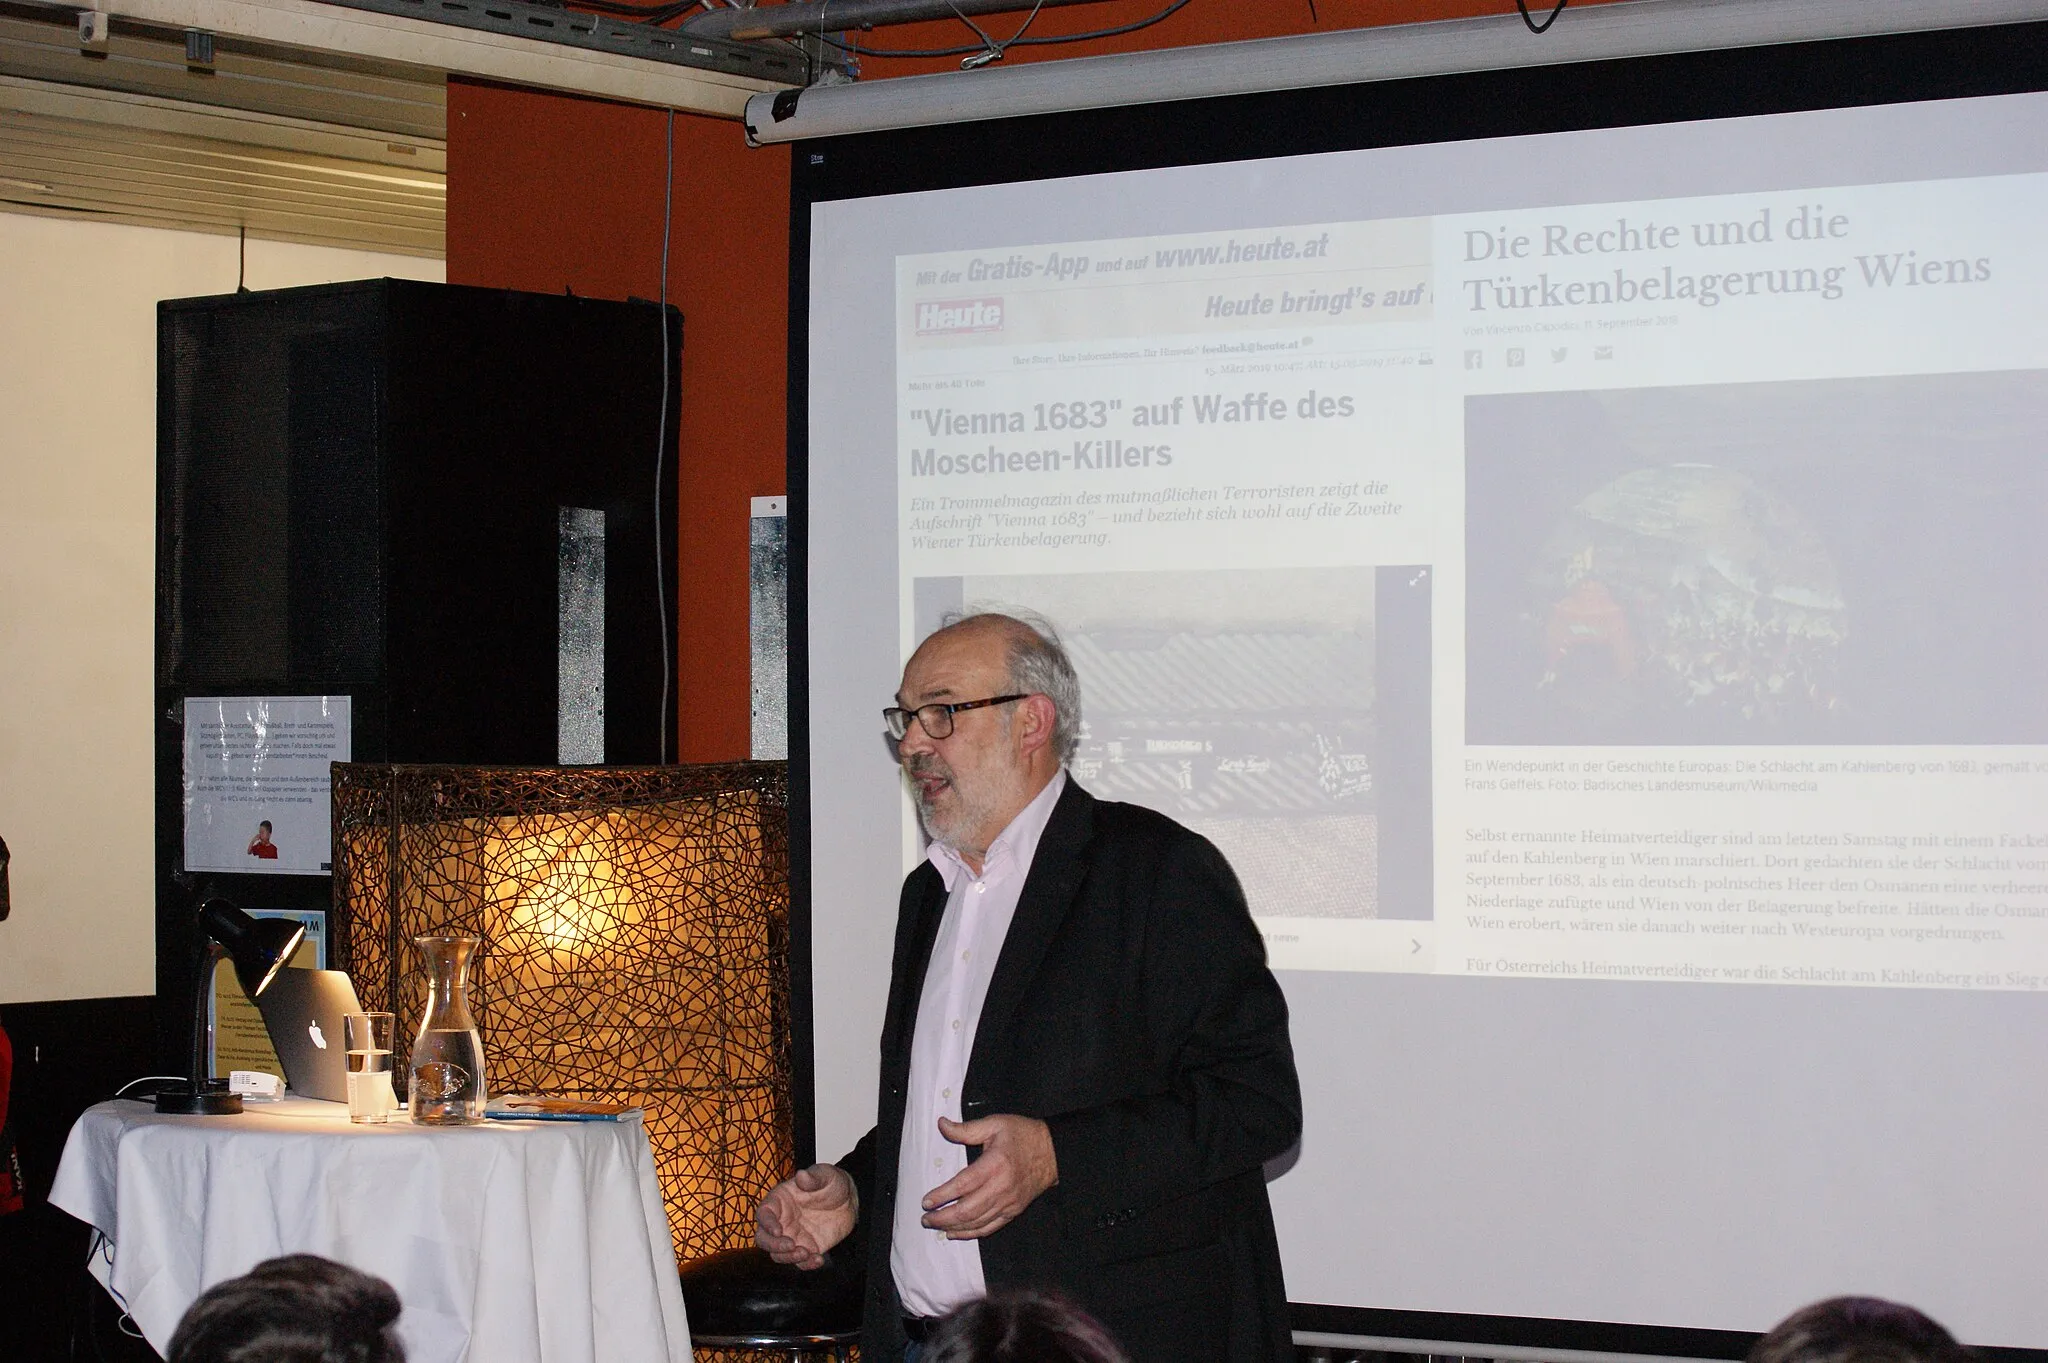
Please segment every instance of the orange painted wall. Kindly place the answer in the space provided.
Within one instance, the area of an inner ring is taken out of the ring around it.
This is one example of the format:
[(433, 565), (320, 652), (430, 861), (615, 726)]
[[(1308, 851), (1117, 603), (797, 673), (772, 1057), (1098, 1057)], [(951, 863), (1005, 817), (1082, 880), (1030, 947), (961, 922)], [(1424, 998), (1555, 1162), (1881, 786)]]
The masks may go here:
[[(668, 296), (685, 314), (680, 445), (681, 495), (678, 759), (718, 762), (746, 757), (749, 745), (747, 499), (784, 492), (789, 151), (747, 149), (737, 124), (677, 115)], [(447, 278), (454, 283), (620, 299), (660, 292), (665, 114), (660, 111), (453, 80), (449, 86)], [(1171, 19), (1133, 35), (1081, 45), (1013, 49), (1012, 62), (1513, 11), (1513, 0), (1315, 0), (1253, 0), (1194, 0)], [(1041, 13), (1032, 33), (1070, 32), (1122, 23), (1156, 12), (1165, 0), (1112, 0)], [(906, 48), (951, 45), (972, 34), (953, 23), (912, 26), (870, 35), (870, 42)], [(958, 60), (873, 60), (864, 65), (868, 78), (954, 68)], [(998, 37), (1012, 32), (1020, 16), (994, 16), (984, 23)]]
[[(748, 150), (735, 123), (678, 115), (674, 119), (674, 200), (667, 296), (684, 313), (685, 341), (681, 362), (678, 692), (680, 715), (676, 756), (685, 762), (743, 759), (749, 751), (748, 499), (784, 492), (789, 159), (787, 149)], [(449, 88), (448, 281), (457, 283), (614, 299), (657, 297), (661, 286), (665, 112), (451, 80)]]

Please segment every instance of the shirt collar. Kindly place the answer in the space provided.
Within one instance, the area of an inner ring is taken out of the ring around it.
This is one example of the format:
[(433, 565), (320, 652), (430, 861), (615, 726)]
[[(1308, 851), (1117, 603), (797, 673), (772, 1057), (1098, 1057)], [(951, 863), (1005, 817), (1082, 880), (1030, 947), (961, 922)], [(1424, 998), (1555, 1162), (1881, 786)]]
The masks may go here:
[[(1040, 792), (1012, 820), (993, 841), (984, 860), (984, 877), (1006, 873), (1015, 868), (1028, 868), (1035, 855), (1036, 847), (1068, 779), (1062, 767)], [(972, 876), (973, 872), (955, 850), (933, 840), (927, 847), (927, 860), (938, 870), (949, 894), (962, 876)]]

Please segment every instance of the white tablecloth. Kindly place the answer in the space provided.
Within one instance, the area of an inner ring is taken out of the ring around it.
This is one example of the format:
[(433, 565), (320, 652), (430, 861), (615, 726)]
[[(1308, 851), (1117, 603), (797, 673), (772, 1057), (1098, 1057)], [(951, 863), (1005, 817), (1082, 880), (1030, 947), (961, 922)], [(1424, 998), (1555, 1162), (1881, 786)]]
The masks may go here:
[(491, 1122), (461, 1128), (350, 1125), (342, 1104), (290, 1098), (227, 1117), (157, 1116), (146, 1102), (102, 1102), (82, 1115), (70, 1134), (50, 1200), (105, 1234), (91, 1266), (160, 1354), (191, 1300), (208, 1287), (279, 1254), (311, 1251), (392, 1282), (404, 1302), (398, 1330), (411, 1363), (683, 1363), (692, 1356), (682, 1298), (649, 1144), (637, 1114), (619, 1122)]

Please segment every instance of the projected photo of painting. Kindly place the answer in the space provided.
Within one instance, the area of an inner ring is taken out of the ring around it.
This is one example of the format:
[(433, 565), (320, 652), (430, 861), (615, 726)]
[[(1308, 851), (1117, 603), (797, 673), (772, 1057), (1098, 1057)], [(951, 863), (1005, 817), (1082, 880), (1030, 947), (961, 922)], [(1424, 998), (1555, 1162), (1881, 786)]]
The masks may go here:
[[(1429, 895), (1415, 896), (1414, 869), (1383, 865), (1388, 804), (1403, 806), (1394, 823), (1427, 817), (1427, 765), (1399, 752), (1388, 770), (1382, 744), (1385, 649), (1378, 606), (1382, 568), (1349, 568), (970, 577), (920, 580), (914, 596), (920, 634), (936, 627), (948, 612), (985, 609), (1030, 612), (1053, 624), (1066, 643), (1082, 685), (1084, 726), (1071, 773), (1092, 795), (1156, 808), (1210, 838), (1230, 860), (1257, 915), (1303, 917), (1428, 916)], [(1426, 607), (1413, 623), (1396, 610), (1395, 632), (1412, 636), (1421, 685), (1411, 676), (1394, 683), (1397, 709), (1427, 696)]]
[(1467, 741), (1476, 744), (1625, 744), (2000, 743), (2048, 740), (2043, 633), (2026, 626), (2032, 593), (2048, 574), (2039, 522), (2048, 482), (2037, 448), (2048, 423), (2048, 375), (2026, 372), (1482, 397), (1467, 400)]

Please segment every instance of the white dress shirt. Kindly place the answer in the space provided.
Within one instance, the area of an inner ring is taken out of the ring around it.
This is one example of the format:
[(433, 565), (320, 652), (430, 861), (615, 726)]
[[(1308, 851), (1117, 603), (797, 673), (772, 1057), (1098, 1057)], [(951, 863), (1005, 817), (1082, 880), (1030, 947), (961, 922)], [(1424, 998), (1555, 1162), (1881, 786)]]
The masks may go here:
[(1067, 780), (1061, 770), (990, 845), (978, 878), (953, 849), (932, 843), (927, 856), (943, 878), (948, 897), (923, 984), (913, 1034), (892, 1236), (891, 1267), (905, 1313), (934, 1318), (986, 1292), (978, 1240), (950, 1240), (921, 1224), (923, 1196), (967, 1168), (966, 1147), (947, 1141), (937, 1129), (938, 1117), (961, 1121), (961, 1091), (987, 990), (1041, 836)]

